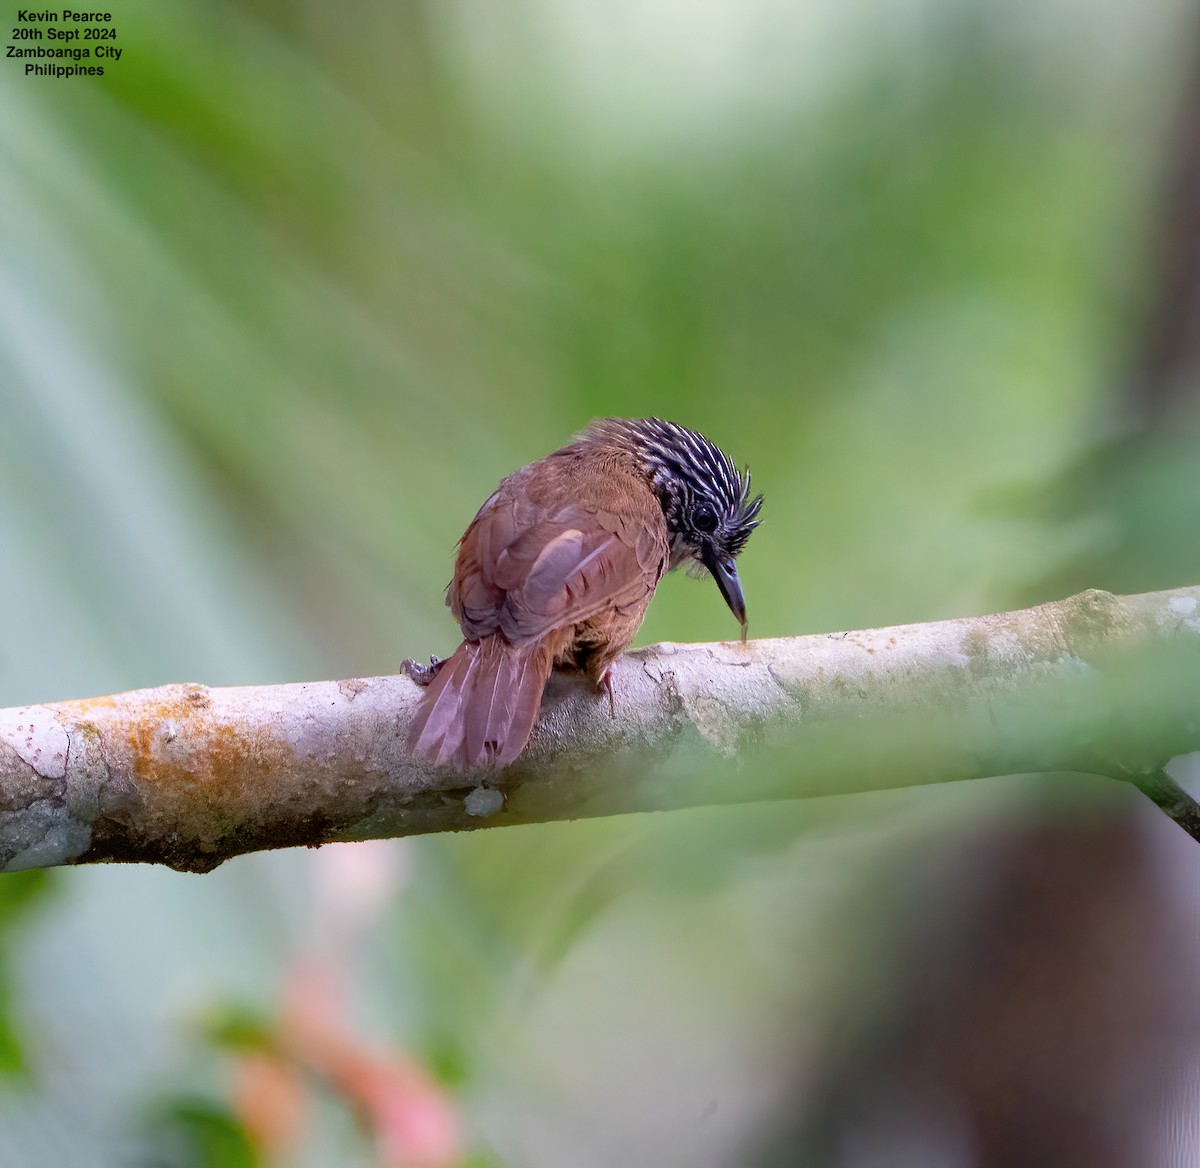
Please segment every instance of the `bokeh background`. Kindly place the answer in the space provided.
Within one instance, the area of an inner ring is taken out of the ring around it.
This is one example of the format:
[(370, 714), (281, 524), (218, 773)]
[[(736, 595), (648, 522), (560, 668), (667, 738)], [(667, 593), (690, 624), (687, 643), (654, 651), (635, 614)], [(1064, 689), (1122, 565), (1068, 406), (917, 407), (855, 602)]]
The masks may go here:
[[(0, 60), (0, 698), (5, 706), (191, 680), (221, 685), (384, 673), (457, 642), (442, 596), (457, 535), (502, 474), (558, 446), (595, 416), (661, 414), (701, 429), (751, 468), (767, 507), (741, 564), (754, 636), (783, 635), (978, 614), (1099, 587), (1128, 591), (1200, 583), (1196, 405), (1200, 363), (1200, 15), (1190, 3), (765, 0), (525, 0), (326, 4), (311, 0), (112, 0), (122, 57), (99, 79), (25, 78), (18, 61)], [(120, 867), (0, 877), (0, 1166), (366, 1165), (415, 1168), (787, 1165), (1196, 1165), (1200, 861), (1180, 831), (1112, 782), (1025, 777), (767, 807), (736, 807), (247, 857), (204, 877)], [(660, 588), (639, 642), (728, 638), (732, 621), (712, 586), (674, 577)]]

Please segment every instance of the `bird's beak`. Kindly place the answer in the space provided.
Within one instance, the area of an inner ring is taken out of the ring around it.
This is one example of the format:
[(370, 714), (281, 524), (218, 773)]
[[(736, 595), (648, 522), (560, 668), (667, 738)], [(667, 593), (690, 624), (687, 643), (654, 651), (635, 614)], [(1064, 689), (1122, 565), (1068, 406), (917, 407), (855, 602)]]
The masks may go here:
[(742, 627), (742, 641), (745, 642), (747, 633), (747, 620), (745, 604), (739, 577), (732, 557), (717, 558), (716, 554), (706, 546), (702, 551), (702, 561), (714, 578), (721, 593), (731, 611), (739, 621)]

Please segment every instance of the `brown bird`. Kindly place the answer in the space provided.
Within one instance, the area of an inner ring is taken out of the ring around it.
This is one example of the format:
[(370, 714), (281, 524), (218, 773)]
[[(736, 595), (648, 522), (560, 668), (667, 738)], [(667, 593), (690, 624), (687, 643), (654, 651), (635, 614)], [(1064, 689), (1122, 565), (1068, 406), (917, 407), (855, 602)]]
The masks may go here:
[(482, 506), (461, 539), (447, 601), (466, 638), (451, 658), (425, 668), (406, 661), (406, 669), (427, 688), (409, 736), (413, 754), (461, 769), (505, 766), (517, 758), (529, 739), (552, 667), (582, 670), (613, 702), (609, 666), (631, 644), (664, 571), (685, 564), (712, 575), (746, 636), (746, 611), (735, 561), (757, 523), (763, 496), (750, 497), (750, 474), (739, 472), (729, 457), (700, 434), (673, 423), (652, 419), (596, 421), (569, 445), (509, 475)]

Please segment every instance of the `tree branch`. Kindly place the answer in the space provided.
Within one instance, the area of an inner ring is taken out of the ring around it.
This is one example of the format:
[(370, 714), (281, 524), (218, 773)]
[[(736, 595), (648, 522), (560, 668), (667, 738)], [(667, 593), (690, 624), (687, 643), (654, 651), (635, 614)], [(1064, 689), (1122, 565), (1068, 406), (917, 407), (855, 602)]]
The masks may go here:
[(1020, 612), (861, 632), (718, 644), (665, 644), (629, 653), (615, 665), (616, 717), (580, 678), (553, 676), (527, 753), (507, 771), (469, 779), (413, 761), (403, 744), (420, 692), (407, 676), (223, 689), (184, 685), (0, 711), (0, 870), (103, 861), (156, 861), (184, 871), (208, 871), (227, 858), (253, 850), (715, 804), (798, 798), (1002, 774), (1081, 771), (1154, 784), (1156, 802), (1196, 835), (1195, 804), (1164, 796), (1159, 770), (1174, 755), (1200, 749), (1200, 587), (1127, 597), (1094, 591)]
[(1135, 785), (1170, 818), (1192, 837), (1200, 842), (1200, 804), (1164, 770), (1160, 769), (1150, 774), (1131, 778)]

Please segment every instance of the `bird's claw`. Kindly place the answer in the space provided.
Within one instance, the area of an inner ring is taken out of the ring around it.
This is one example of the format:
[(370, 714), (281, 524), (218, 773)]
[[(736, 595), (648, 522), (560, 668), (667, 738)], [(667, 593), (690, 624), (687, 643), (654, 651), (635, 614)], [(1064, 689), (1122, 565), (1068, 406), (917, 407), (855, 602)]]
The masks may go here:
[(615, 709), (615, 701), (611, 669), (605, 671), (599, 682), (600, 688), (607, 694), (610, 708), (610, 717), (615, 720), (616, 716)]
[(411, 677), (418, 686), (425, 687), (433, 682), (445, 661), (431, 654), (429, 666), (425, 666), (412, 659), (405, 659), (401, 664), (401, 672)]

